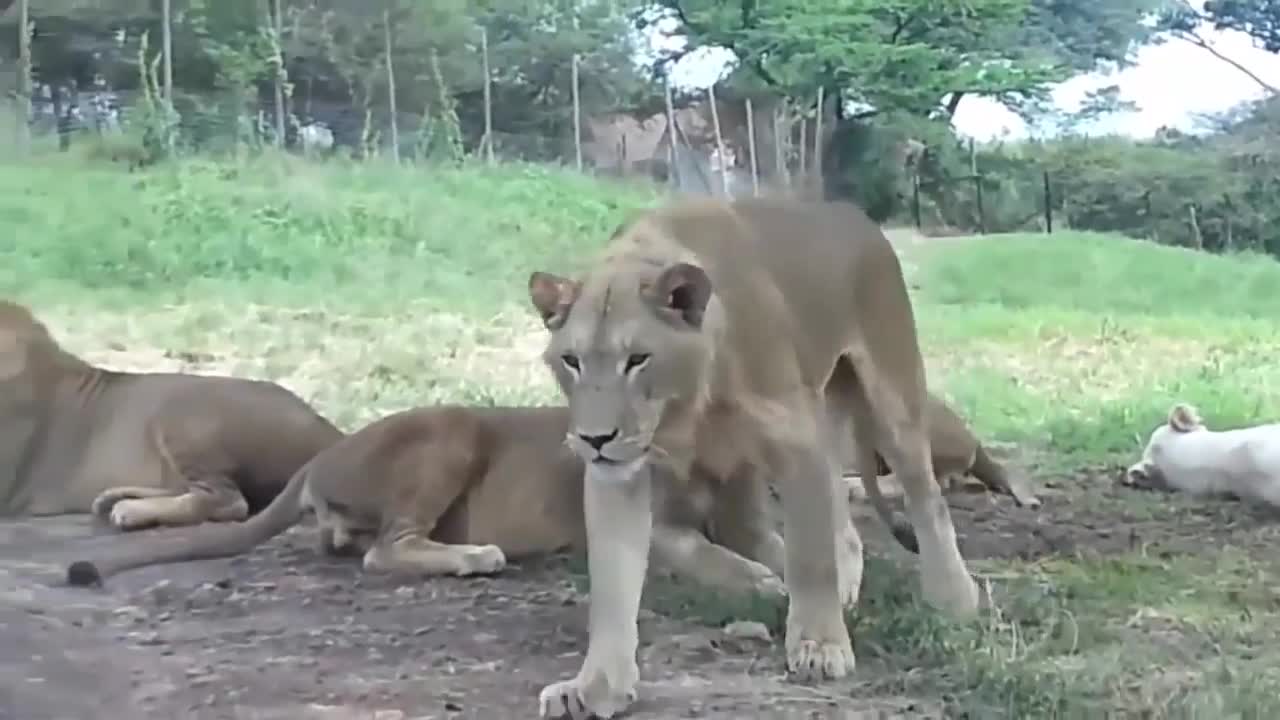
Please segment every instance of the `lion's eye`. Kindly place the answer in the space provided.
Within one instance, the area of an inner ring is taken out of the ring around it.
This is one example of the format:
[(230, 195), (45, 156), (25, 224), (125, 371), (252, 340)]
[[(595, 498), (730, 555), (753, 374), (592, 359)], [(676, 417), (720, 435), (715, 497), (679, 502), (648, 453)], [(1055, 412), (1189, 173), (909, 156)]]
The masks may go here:
[(650, 361), (650, 354), (646, 353), (638, 353), (630, 355), (627, 359), (624, 372), (629, 373), (642, 367)]
[(566, 354), (561, 355), (561, 360), (564, 365), (575, 372), (580, 372), (580, 363), (578, 358), (571, 354)]

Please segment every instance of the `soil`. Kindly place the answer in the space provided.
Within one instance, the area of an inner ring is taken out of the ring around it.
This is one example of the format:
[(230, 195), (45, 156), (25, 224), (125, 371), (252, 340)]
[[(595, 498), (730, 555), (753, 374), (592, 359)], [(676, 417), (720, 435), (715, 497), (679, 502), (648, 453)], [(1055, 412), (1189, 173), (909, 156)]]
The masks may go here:
[[(83, 516), (0, 523), (0, 720), (180, 719), (335, 720), (350, 718), (385, 720), (536, 717), (536, 696), (542, 685), (576, 672), (586, 641), (586, 599), (570, 584), (564, 557), (515, 566), (495, 577), (404, 583), (362, 574), (357, 561), (323, 557), (314, 550), (314, 530), (305, 523), (243, 557), (147, 568), (115, 576), (104, 589), (71, 588), (60, 584), (66, 563), (114, 533)], [(721, 630), (641, 611), (641, 696), (628, 718), (937, 718), (943, 715), (937, 702), (921, 698), (869, 697), (856, 680), (810, 687), (786, 681), (779, 643), (730, 636)], [(1184, 513), (1174, 522), (1118, 512), (1126, 494), (1105, 477), (1081, 476), (1038, 491), (1045, 505), (1038, 511), (1015, 507), (1009, 498), (955, 493), (950, 502), (965, 557), (1036, 557), (1119, 552), (1140, 544), (1176, 553), (1181, 542), (1271, 521), (1235, 510), (1236, 524), (1224, 523), (1214, 506), (1200, 503), (1202, 522)], [(869, 551), (911, 562), (861, 504), (854, 506)]]

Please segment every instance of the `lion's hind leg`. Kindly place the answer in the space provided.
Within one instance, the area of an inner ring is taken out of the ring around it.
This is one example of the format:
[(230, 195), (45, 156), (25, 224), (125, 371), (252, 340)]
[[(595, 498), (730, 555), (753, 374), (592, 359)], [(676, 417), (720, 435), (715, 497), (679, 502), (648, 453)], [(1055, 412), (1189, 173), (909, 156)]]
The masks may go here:
[(882, 372), (869, 357), (852, 357), (861, 392), (848, 395), (866, 406), (857, 409), (855, 422), (873, 427), (876, 447), (898, 478), (905, 492), (907, 509), (919, 546), (919, 569), (924, 596), (932, 605), (964, 616), (977, 610), (978, 588), (969, 574), (959, 551), (950, 511), (934, 474), (924, 407), (926, 398), (922, 370), (915, 382), (906, 368), (895, 368), (893, 372)]
[(137, 497), (120, 499), (114, 503), (108, 514), (109, 523), (122, 530), (133, 530), (156, 526), (187, 526), (207, 522), (233, 522), (248, 518), (248, 503), (232, 480), (221, 476), (208, 476), (191, 483), (186, 492), (176, 493), (154, 494), (148, 497)]
[(128, 500), (163, 497), (168, 497), (180, 494), (171, 489), (141, 486), (115, 486), (104, 490), (96, 496), (91, 505), (91, 514), (107, 521), (114, 506), (122, 500)]
[(405, 451), (390, 470), (394, 483), (389, 499), (379, 536), (363, 558), (366, 571), (429, 576), (488, 574), (500, 571), (507, 564), (504, 552), (497, 545), (452, 544), (433, 541), (431, 535), (442, 517), (457, 503), (463, 502), (480, 466), (471, 449), (476, 446), (475, 428), (466, 424), (465, 417)]
[(655, 522), (651, 542), (652, 566), (665, 568), (684, 578), (714, 589), (732, 592), (755, 592), (768, 597), (785, 597), (785, 586), (780, 577), (766, 565), (746, 557), (722, 545), (711, 542), (704, 534), (697, 529)]
[(712, 501), (708, 526), (708, 536), (711, 541), (747, 559), (764, 565), (781, 579), (785, 571), (785, 546), (782, 538), (775, 528), (768, 504), (769, 491), (766, 479), (756, 467), (744, 467), (724, 481), (711, 483)]

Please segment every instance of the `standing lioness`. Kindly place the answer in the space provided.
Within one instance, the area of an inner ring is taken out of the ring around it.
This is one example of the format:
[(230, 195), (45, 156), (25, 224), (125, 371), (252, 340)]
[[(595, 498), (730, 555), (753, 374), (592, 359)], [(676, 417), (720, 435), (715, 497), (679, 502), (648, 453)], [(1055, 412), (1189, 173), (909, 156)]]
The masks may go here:
[[(977, 610), (977, 591), (958, 550), (950, 515), (932, 471), (925, 421), (925, 375), (911, 307), (897, 256), (879, 228), (853, 205), (768, 199), (682, 202), (647, 213), (618, 229), (601, 257), (577, 280), (535, 271), (529, 280), (531, 301), (551, 334), (543, 357), (571, 406), (568, 443), (586, 462), (584, 495), (591, 597), (587, 654), (577, 676), (544, 687), (539, 700), (541, 716), (611, 717), (635, 701), (637, 618), (652, 527), (650, 463), (662, 463), (681, 478), (695, 461), (712, 475), (729, 475), (749, 466), (775, 477), (781, 491), (785, 529), (785, 581), (790, 597), (786, 636), (788, 669), (804, 678), (841, 677), (853, 670), (854, 656), (840, 606), (856, 600), (862, 569), (861, 546), (844, 502), (836, 502), (840, 476), (839, 435), (856, 431), (860, 472), (874, 478), (878, 450), (906, 487), (910, 517), (920, 541), (920, 572), (925, 595), (932, 603), (963, 614)], [(836, 367), (846, 367), (857, 381), (823, 399)]]

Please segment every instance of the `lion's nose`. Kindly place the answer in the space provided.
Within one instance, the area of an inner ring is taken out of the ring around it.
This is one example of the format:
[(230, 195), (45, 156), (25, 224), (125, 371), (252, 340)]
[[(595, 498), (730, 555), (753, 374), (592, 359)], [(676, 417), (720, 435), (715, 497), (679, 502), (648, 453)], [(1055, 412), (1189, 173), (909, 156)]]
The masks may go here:
[(617, 437), (617, 429), (607, 434), (587, 434), (579, 433), (579, 438), (584, 442), (592, 447), (595, 451), (600, 451), (604, 445)]

